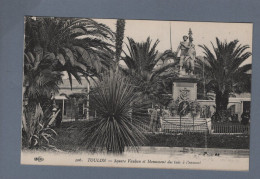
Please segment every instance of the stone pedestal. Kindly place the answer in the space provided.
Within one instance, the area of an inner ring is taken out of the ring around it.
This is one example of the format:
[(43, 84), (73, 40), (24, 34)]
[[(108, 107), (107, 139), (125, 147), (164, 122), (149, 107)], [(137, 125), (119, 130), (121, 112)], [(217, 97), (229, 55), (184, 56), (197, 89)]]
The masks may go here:
[[(172, 115), (162, 117), (162, 130), (165, 131), (175, 131), (179, 132), (184, 131), (195, 131), (200, 132), (209, 130), (207, 128), (207, 127), (205, 119), (200, 118), (199, 113), (196, 117), (192, 117), (190, 112), (184, 116), (180, 117), (177, 113)], [(182, 103), (187, 103), (184, 101), (187, 101), (190, 105), (190, 102), (197, 100), (197, 86), (198, 80), (195, 76), (183, 75), (179, 74), (181, 75), (177, 78), (173, 80), (173, 84), (172, 88), (173, 92), (173, 99), (174, 101), (178, 100), (178, 106)], [(175, 105), (173, 110), (177, 110)]]
[(175, 101), (178, 99), (182, 101), (193, 101), (197, 99), (197, 84), (198, 80), (194, 77), (186, 76), (187, 77), (183, 76), (185, 77), (180, 77), (175, 79), (173, 82), (172, 91), (173, 89), (173, 100)]

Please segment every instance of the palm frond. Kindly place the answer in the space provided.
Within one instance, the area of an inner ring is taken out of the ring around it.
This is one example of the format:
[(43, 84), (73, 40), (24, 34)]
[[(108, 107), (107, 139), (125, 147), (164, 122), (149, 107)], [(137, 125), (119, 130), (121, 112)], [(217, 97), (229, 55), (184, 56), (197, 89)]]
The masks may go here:
[(106, 74), (102, 77), (102, 81), (98, 82), (93, 92), (92, 97), (94, 101), (94, 107), (96, 110), (98, 115), (98, 119), (91, 121), (87, 122), (82, 128), (80, 135), (83, 136), (82, 141), (89, 149), (101, 150), (105, 150), (109, 152), (118, 153), (122, 153), (125, 147), (133, 147), (136, 149), (145, 142), (145, 137), (137, 126), (140, 121), (138, 118), (132, 118), (132, 111), (137, 108), (134, 108), (134, 103), (138, 101), (138, 96), (134, 92), (135, 88), (131, 85), (129, 80), (118, 72), (111, 72)]
[(251, 56), (251, 52), (247, 52), (249, 45), (244, 45), (238, 44), (239, 40), (234, 40), (230, 42), (226, 41), (222, 42), (216, 37), (216, 47), (212, 42), (213, 52), (205, 45), (199, 45), (203, 50), (205, 55), (204, 60), (198, 60), (198, 65), (197, 67), (201, 77), (203, 75), (202, 72), (204, 73), (207, 91), (214, 92), (216, 95), (216, 107), (217, 111), (221, 109), (222, 110), (227, 108), (229, 94), (236, 92), (238, 93), (250, 91), (251, 82), (250, 78), (250, 74), (246, 74), (251, 68), (251, 64), (243, 65), (246, 59), (247, 59)]

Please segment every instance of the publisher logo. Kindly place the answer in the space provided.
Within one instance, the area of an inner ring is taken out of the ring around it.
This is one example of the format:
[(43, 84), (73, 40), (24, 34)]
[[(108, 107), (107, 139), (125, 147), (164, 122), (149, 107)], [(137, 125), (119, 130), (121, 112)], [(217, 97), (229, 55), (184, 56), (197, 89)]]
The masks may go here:
[(43, 157), (39, 156), (37, 157), (35, 157), (34, 160), (35, 161), (41, 162), (45, 159)]

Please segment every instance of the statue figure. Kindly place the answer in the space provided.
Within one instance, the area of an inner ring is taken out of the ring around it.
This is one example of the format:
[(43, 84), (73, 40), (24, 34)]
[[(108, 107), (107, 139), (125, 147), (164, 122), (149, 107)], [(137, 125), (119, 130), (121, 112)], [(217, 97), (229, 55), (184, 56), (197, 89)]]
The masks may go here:
[(181, 49), (180, 58), (180, 63), (179, 61), (180, 69), (180, 74), (183, 75), (184, 73), (183, 68), (182, 70), (184, 62), (184, 61), (188, 54), (189, 46), (189, 42), (186, 40), (188, 40), (188, 36), (184, 35), (183, 38), (183, 42), (180, 42), (180, 43), (176, 52), (176, 54), (177, 56), (179, 52)]
[(188, 54), (185, 60), (187, 64), (187, 69), (189, 74), (192, 75), (193, 75), (194, 71), (195, 61), (196, 56), (195, 45), (194, 46), (193, 41), (192, 32), (190, 28), (189, 31), (189, 47), (190, 47), (188, 51)]
[[(193, 42), (192, 33), (190, 28), (189, 33), (189, 37), (185, 35), (183, 37), (183, 42), (180, 42), (180, 44), (178, 47), (177, 52), (176, 50), (176, 55), (178, 55), (178, 53), (181, 49), (180, 60), (180, 75), (186, 75), (186, 73), (187, 71), (189, 75), (193, 75), (194, 71), (194, 67), (195, 59), (196, 55), (195, 46), (192, 42)], [(183, 69), (183, 66), (185, 62), (186, 68), (187, 69)], [(190, 39), (189, 40), (189, 41), (186, 40)]]

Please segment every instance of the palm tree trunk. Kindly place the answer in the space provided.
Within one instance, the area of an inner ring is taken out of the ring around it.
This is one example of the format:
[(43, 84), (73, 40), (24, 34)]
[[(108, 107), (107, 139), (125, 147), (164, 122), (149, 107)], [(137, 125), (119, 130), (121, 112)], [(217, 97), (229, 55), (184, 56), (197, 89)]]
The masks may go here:
[(227, 110), (228, 105), (229, 101), (229, 93), (226, 91), (225, 91), (222, 97), (222, 102), (221, 100), (222, 106), (222, 110)]
[(125, 20), (123, 19), (118, 19), (117, 21), (116, 28), (117, 26), (116, 33), (116, 52), (115, 56), (116, 64), (116, 70), (117, 72), (118, 68), (119, 63), (122, 50), (122, 46), (124, 37), (125, 24)]
[(216, 94), (215, 103), (216, 101), (216, 113), (217, 113), (222, 110), (227, 110), (227, 108), (229, 101), (229, 94), (226, 92), (225, 91), (223, 95), (221, 91), (218, 91)]
[(227, 108), (229, 101), (229, 93), (225, 91), (223, 94), (221, 91), (218, 91), (216, 94), (216, 100), (215, 98), (216, 106), (216, 113), (219, 119), (218, 120), (218, 121), (222, 121), (222, 122), (227, 120)]
[(216, 93), (215, 101), (216, 105), (216, 113), (220, 113), (218, 112), (220, 111), (222, 107), (221, 108), (222, 104), (221, 106), (222, 97), (222, 93), (219, 91), (217, 92)]

